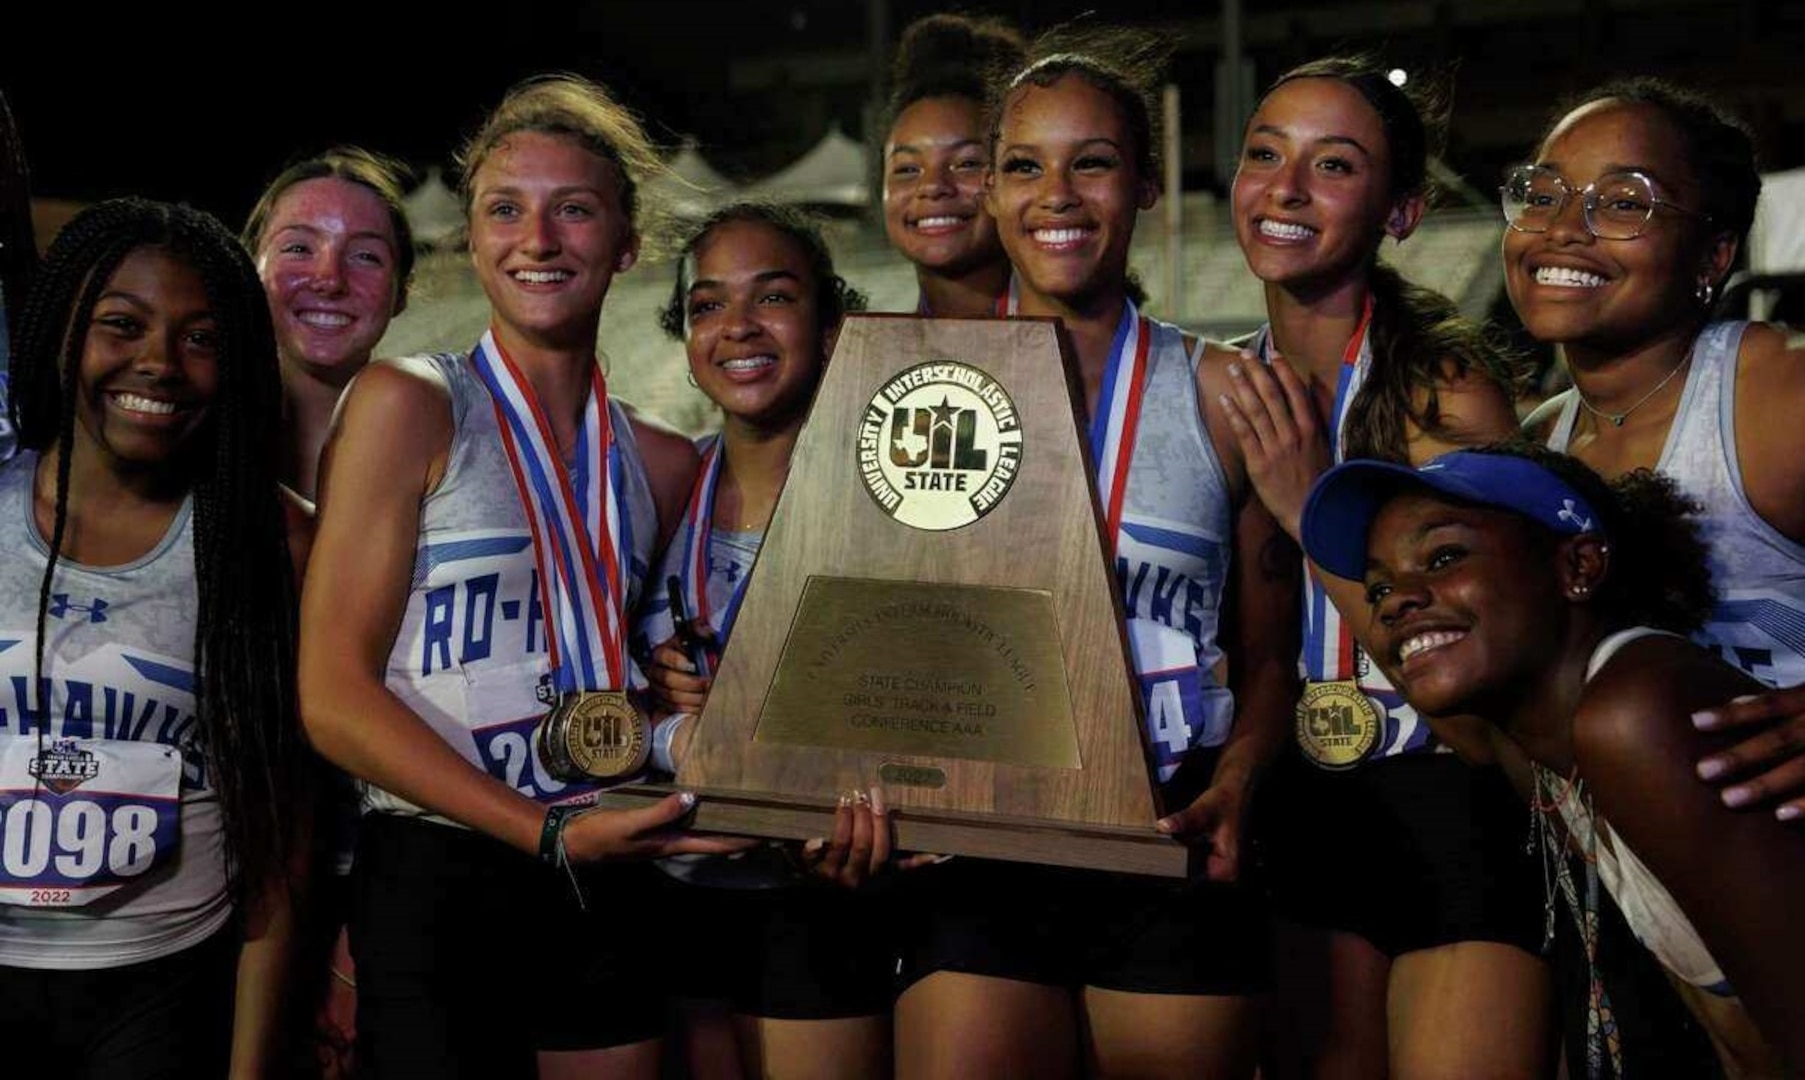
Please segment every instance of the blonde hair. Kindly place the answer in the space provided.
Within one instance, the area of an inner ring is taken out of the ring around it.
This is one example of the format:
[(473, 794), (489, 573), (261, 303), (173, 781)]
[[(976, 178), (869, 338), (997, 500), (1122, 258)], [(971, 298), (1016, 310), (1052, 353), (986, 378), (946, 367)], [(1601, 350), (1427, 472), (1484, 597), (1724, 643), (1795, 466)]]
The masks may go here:
[(644, 234), (647, 208), (641, 205), (640, 187), (666, 169), (638, 117), (613, 97), (605, 87), (575, 74), (552, 74), (533, 77), (516, 84), (459, 153), (459, 193), (467, 217), (473, 203), (474, 177), (488, 156), (511, 136), (523, 132), (536, 132), (568, 138), (613, 166), (620, 185), (622, 206), (637, 232)]

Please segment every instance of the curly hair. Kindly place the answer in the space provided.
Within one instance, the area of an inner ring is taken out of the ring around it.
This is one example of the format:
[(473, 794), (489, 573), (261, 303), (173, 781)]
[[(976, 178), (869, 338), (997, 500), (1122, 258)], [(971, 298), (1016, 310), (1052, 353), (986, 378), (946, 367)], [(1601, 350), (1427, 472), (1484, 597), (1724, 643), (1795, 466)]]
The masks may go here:
[(1026, 44), (1020, 32), (999, 18), (975, 18), (960, 14), (936, 13), (914, 21), (902, 33), (891, 74), (892, 86), (886, 129), (908, 107), (918, 101), (938, 97), (958, 97), (983, 105), (989, 84), (1002, 70), (1017, 71), (1025, 61)]
[(1510, 455), (1536, 462), (1583, 496), (1601, 519), (1599, 523), (1610, 548), (1608, 569), (1592, 598), (1610, 628), (1648, 626), (1689, 635), (1705, 624), (1716, 601), (1708, 560), (1709, 551), (1698, 526), (1699, 503), (1681, 493), (1672, 479), (1648, 469), (1634, 470), (1609, 483), (1578, 459), (1524, 439), (1513, 439), (1477, 449), (1481, 453)]
[(677, 273), (670, 296), (658, 315), (659, 326), (674, 340), (685, 340), (689, 258), (713, 230), (728, 223), (745, 222), (764, 225), (787, 237), (803, 253), (810, 272), (811, 284), (816, 288), (819, 328), (822, 332), (839, 325), (846, 313), (866, 310), (866, 297), (834, 269), (833, 258), (816, 219), (791, 207), (744, 200), (718, 209), (692, 226), (676, 255)]
[(297, 837), (291, 809), (303, 804), (309, 765), (299, 728), (295, 676), (297, 600), (276, 471), (281, 391), (269, 310), (256, 270), (235, 237), (212, 216), (187, 207), (131, 198), (103, 202), (82, 212), (61, 231), (43, 262), (22, 314), (20, 339), (12, 357), (12, 415), (23, 448), (40, 451), (57, 448), (54, 524), (38, 604), (36, 672), (42, 677), (46, 614), (67, 526), (77, 376), (95, 303), (120, 264), (138, 249), (158, 249), (193, 268), (201, 279), (218, 333), (218, 383), (213, 406), (183, 458), (192, 484), (194, 552), (197, 587), (194, 653), (198, 718), (222, 814), (228, 872), (240, 897), (284, 874)]

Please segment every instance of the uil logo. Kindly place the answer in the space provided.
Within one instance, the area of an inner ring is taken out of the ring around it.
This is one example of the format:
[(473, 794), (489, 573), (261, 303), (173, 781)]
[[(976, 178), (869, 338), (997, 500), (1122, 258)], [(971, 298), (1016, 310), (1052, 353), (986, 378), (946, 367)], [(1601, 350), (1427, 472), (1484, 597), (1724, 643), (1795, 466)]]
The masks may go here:
[(66, 794), (99, 775), (101, 766), (94, 754), (81, 748), (74, 739), (60, 739), (53, 742), (27, 763), (27, 771), (47, 789), (59, 795)]
[(1023, 449), (1022, 431), (1013, 401), (1001, 384), (980, 369), (959, 362), (937, 361), (913, 366), (890, 379), (871, 400), (861, 421), (857, 454), (857, 469), (866, 489), (878, 506), (897, 521), (920, 530), (954, 530), (977, 521), (1003, 500), (1020, 469)]

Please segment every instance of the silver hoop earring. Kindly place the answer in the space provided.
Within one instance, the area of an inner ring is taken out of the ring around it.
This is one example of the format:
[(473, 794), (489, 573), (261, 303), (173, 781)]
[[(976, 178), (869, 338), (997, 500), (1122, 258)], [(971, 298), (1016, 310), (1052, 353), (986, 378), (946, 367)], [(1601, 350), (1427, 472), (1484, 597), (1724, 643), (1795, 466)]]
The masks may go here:
[(1701, 306), (1708, 308), (1712, 305), (1716, 297), (1716, 289), (1714, 284), (1709, 279), (1701, 280), (1694, 294)]
[(699, 390), (699, 385), (692, 370), (686, 373), (686, 379), (691, 387)]

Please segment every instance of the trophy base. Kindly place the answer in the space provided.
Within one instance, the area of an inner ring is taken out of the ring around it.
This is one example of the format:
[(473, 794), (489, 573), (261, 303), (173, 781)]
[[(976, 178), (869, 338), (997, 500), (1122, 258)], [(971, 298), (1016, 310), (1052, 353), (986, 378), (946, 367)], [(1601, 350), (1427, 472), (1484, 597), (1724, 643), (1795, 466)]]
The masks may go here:
[[(1192, 848), (1151, 828), (1139, 829), (931, 810), (894, 808), (889, 811), (896, 850), (937, 853), (1170, 878), (1183, 878), (1200, 869), (1204, 849)], [(833, 835), (836, 801), (775, 793), (745, 793), (700, 788), (691, 826), (697, 832), (804, 840)], [(602, 791), (595, 805), (618, 809), (639, 808), (681, 790), (668, 784), (631, 784)]]

